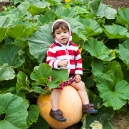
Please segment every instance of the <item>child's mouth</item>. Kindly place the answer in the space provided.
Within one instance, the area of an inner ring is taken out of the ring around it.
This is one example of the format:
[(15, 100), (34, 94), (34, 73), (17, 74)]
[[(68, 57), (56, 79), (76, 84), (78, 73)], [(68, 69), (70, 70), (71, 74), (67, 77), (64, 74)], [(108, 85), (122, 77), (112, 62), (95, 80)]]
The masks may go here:
[(66, 38), (62, 38), (61, 40), (66, 40)]

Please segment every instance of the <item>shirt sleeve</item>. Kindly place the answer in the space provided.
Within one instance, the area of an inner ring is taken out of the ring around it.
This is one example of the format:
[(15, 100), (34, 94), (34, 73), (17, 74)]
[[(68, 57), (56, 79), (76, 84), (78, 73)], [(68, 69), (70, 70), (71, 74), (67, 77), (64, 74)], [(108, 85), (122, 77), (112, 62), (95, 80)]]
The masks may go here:
[(75, 65), (76, 63), (75, 70), (75, 74), (81, 74), (82, 75), (83, 74), (82, 65), (82, 59), (79, 49), (79, 47), (75, 53)]
[(61, 61), (56, 59), (56, 55), (54, 49), (50, 47), (47, 52), (46, 63), (51, 66), (51, 67), (56, 69), (60, 69), (58, 66), (58, 62)]

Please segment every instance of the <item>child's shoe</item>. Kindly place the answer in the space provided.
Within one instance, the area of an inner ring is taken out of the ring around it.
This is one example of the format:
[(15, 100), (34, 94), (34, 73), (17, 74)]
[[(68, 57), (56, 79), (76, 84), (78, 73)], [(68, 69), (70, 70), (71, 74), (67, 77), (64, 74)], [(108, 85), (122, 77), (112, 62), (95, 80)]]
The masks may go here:
[(49, 114), (50, 116), (58, 121), (62, 122), (66, 121), (66, 118), (63, 117), (63, 112), (59, 109), (55, 111), (53, 111), (52, 108)]
[(98, 110), (94, 109), (94, 105), (92, 104), (85, 104), (87, 105), (83, 105), (82, 108), (83, 113), (95, 114), (98, 113)]

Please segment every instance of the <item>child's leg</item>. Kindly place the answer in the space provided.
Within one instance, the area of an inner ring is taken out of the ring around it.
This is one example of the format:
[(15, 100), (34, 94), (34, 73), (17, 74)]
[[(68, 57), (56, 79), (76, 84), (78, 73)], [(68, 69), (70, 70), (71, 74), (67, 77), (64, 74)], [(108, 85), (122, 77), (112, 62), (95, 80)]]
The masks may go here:
[(51, 117), (61, 122), (67, 121), (65, 120), (67, 119), (63, 117), (63, 113), (59, 108), (58, 106), (61, 93), (62, 93), (62, 90), (58, 89), (53, 89), (52, 93), (51, 94), (51, 107), (52, 105), (51, 109), (52, 108), (49, 114)]
[(79, 83), (74, 82), (71, 84), (70, 85), (76, 89), (77, 89), (78, 92), (80, 97), (83, 104), (83, 105), (88, 104), (89, 104), (89, 99), (86, 91), (84, 82), (80, 81)]
[(89, 99), (86, 91), (84, 82), (80, 81), (79, 83), (74, 82), (71, 84), (70, 85), (76, 89), (77, 89), (78, 92), (82, 102), (83, 106), (82, 107), (83, 113), (87, 113), (94, 114), (98, 113), (98, 111), (94, 109), (94, 105), (89, 103)]
[(53, 89), (52, 93), (51, 94), (51, 102), (52, 110), (56, 110), (60, 108), (58, 106), (59, 102), (60, 96), (62, 92), (62, 90), (58, 89)]

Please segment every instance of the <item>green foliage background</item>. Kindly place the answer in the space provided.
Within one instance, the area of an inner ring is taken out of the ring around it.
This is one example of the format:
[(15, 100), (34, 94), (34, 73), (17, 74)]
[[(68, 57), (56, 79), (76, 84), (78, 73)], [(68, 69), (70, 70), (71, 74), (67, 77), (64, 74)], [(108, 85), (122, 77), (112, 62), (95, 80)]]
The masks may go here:
[[(104, 4), (99, 0), (87, 1), (89, 0), (74, 0), (68, 3), (66, 3), (61, 0), (11, 0), (12, 5), (8, 8), (4, 7), (4, 11), (0, 13), (0, 129), (6, 129), (10, 126), (10, 129), (36, 129), (48, 129), (49, 127), (47, 123), (40, 117), (38, 108), (36, 104), (37, 97), (40, 93), (45, 94), (50, 92), (49, 88), (56, 87), (63, 81), (67, 80), (67, 71), (63, 70), (62, 71), (52, 70), (51, 67), (45, 64), (45, 56), (48, 48), (53, 41), (52, 37), (50, 35), (52, 22), (57, 19), (61, 18), (67, 20), (71, 25), (73, 36), (73, 41), (80, 47), (83, 60), (83, 67), (84, 73), (82, 77), (83, 80), (86, 84), (91, 104), (94, 103), (96, 108), (98, 108), (99, 112), (96, 116), (84, 115), (82, 119), (82, 129), (84, 128), (89, 129), (94, 121), (99, 121), (102, 125), (104, 129), (113, 129), (111, 122), (113, 115), (116, 110), (120, 110), (124, 107), (128, 106), (129, 94), (129, 78), (128, 80), (129, 67), (129, 8), (120, 8), (117, 10)], [(48, 76), (53, 76), (53, 81), (49, 83)]]

